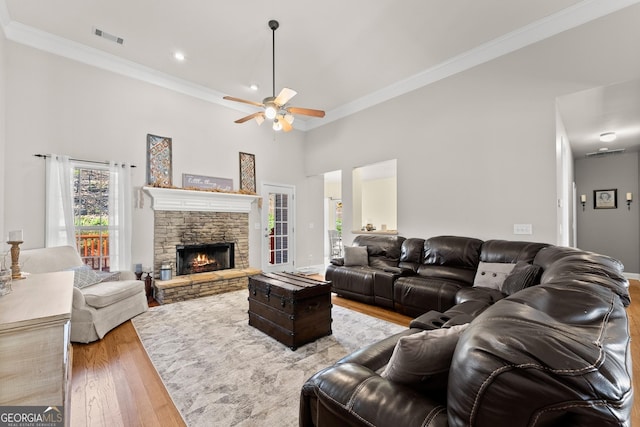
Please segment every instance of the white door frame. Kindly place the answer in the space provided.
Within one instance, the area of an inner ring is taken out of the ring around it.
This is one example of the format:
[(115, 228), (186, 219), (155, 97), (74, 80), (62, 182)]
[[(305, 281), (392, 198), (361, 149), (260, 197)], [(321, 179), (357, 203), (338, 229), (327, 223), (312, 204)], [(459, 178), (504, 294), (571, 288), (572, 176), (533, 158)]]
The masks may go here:
[[(295, 186), (286, 184), (268, 183), (261, 183), (262, 205), (262, 209), (261, 218), (262, 222), (261, 233), (262, 250), (261, 257), (261, 267), (263, 272), (284, 271), (295, 271)], [(269, 263), (270, 250), (269, 219), (269, 196), (274, 193), (286, 194), (289, 196), (287, 226), (287, 262), (283, 262), (276, 264)]]

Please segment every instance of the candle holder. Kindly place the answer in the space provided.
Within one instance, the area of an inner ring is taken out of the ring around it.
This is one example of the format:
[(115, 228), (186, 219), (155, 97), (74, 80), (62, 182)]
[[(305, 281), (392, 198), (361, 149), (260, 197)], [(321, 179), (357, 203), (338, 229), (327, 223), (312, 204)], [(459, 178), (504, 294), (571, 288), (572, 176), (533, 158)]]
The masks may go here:
[(20, 279), (24, 278), (20, 270), (19, 261), (20, 248), (19, 245), (24, 241), (8, 241), (6, 243), (11, 245), (10, 253), (11, 251), (11, 257), (12, 265), (11, 263), (12, 277), (13, 280)]
[(142, 270), (144, 271), (142, 272), (146, 274), (146, 277), (144, 277), (145, 287), (145, 291), (148, 303), (152, 302), (154, 298), (153, 291), (153, 279), (151, 273), (153, 272), (149, 269), (146, 271)]

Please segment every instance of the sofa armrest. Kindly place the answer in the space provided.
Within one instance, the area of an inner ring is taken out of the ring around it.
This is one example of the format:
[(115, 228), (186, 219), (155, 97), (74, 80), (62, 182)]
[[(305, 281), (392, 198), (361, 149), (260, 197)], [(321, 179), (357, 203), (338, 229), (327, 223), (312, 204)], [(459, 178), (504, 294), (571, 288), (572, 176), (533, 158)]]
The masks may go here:
[[(310, 378), (303, 386), (301, 394), (299, 421), (301, 426), (336, 425), (370, 425), (443, 426), (448, 426), (446, 406), (406, 386), (386, 380), (366, 367), (352, 363), (343, 363), (329, 367)], [(380, 396), (384, 396), (384, 404), (380, 404)]]
[(411, 335), (422, 331), (419, 329), (407, 329), (355, 351), (336, 362), (336, 364), (347, 363), (354, 363), (365, 367), (373, 371), (378, 371), (388, 363), (399, 339), (405, 336)]
[(414, 275), (415, 273), (412, 269), (408, 268), (398, 267), (385, 267), (383, 270), (386, 272), (392, 273), (401, 276)]
[(337, 266), (344, 266), (344, 258), (334, 258), (330, 260), (330, 262), (331, 264)]
[(73, 300), (72, 304), (73, 308), (79, 309), (83, 309), (87, 306), (86, 301), (84, 295), (80, 289), (74, 286), (73, 289)]
[(136, 276), (134, 272), (133, 271), (125, 270), (123, 271), (119, 271), (120, 275), (120, 280), (136, 280)]

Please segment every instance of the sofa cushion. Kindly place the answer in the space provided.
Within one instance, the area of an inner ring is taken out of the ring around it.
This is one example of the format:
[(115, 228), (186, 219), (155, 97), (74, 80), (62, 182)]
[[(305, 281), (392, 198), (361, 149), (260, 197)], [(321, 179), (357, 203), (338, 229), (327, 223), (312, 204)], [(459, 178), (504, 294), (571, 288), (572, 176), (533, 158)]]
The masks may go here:
[(479, 260), (481, 247), (483, 242), (479, 239), (454, 236), (438, 236), (427, 239), (424, 244), (423, 264), (435, 265), (452, 267), (465, 269), (476, 270)]
[(502, 285), (501, 289), (503, 293), (510, 295), (523, 289), (539, 283), (542, 270), (540, 266), (521, 261), (516, 263), (513, 269), (505, 279)]
[(74, 272), (74, 286), (81, 289), (86, 287), (100, 282), (101, 280), (100, 276), (92, 268), (88, 266), (83, 264), (84, 265), (72, 267), (65, 270)]
[(516, 264), (506, 263), (490, 263), (481, 261), (478, 266), (473, 285), (475, 287), (482, 287), (500, 290), (502, 289), (502, 285), (509, 274), (514, 268)]
[(100, 308), (108, 306), (134, 295), (140, 292), (144, 292), (144, 282), (137, 280), (126, 280), (122, 281), (102, 282), (81, 289), (87, 304), (95, 308)]
[(368, 266), (368, 254), (366, 246), (351, 246), (353, 247), (346, 246), (344, 249), (344, 266)]
[(418, 384), (426, 386), (446, 386), (446, 380), (453, 355), (460, 335), (469, 324), (464, 324), (447, 328), (427, 330), (400, 338), (397, 343), (387, 366), (381, 375), (391, 381), (406, 384)]

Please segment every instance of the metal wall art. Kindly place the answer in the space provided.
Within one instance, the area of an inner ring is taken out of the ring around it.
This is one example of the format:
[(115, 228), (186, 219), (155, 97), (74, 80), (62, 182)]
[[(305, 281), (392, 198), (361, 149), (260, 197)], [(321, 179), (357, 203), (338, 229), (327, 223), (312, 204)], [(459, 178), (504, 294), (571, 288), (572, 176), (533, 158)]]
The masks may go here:
[(240, 152), (239, 154), (240, 166), (240, 189), (256, 193), (255, 159), (255, 156), (252, 154)]
[(172, 140), (171, 138), (147, 134), (147, 184), (160, 187), (172, 187)]

